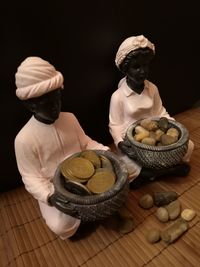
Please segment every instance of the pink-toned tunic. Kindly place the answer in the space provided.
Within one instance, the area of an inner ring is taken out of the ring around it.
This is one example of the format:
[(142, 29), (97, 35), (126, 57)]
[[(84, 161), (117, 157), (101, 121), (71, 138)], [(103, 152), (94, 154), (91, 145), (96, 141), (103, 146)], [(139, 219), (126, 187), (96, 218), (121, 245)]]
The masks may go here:
[[(123, 78), (119, 83), (118, 88), (111, 96), (109, 116), (109, 129), (114, 141), (116, 147), (119, 142), (122, 141), (125, 136), (127, 128), (136, 121), (140, 119), (151, 117), (166, 117), (170, 119), (173, 119), (162, 105), (162, 101), (159, 94), (158, 88), (154, 84), (147, 80), (145, 80), (145, 84), (143, 92), (139, 94), (130, 89), (126, 82), (126, 78)], [(131, 160), (125, 155), (119, 152), (119, 156), (124, 160), (127, 165), (129, 171), (130, 177), (135, 178), (140, 173), (141, 167), (132, 160)], [(193, 150), (193, 144), (190, 140), (188, 151), (183, 160), (188, 161), (190, 157)]]
[(74, 153), (87, 149), (99, 149), (108, 150), (109, 148), (93, 140), (85, 134), (78, 121), (72, 113), (61, 112), (58, 119), (52, 124), (45, 124), (36, 120), (33, 116), (21, 130), (16, 137), (15, 142), (15, 151), (18, 168), (26, 189), (33, 197), (39, 201), (41, 212), (48, 226), (63, 239), (67, 238), (73, 235), (79, 226), (80, 220), (72, 217), (61, 212), (54, 207), (49, 206), (47, 201), (48, 197), (54, 192), (54, 187), (52, 181), (55, 171), (60, 162), (62, 162), (65, 158)]

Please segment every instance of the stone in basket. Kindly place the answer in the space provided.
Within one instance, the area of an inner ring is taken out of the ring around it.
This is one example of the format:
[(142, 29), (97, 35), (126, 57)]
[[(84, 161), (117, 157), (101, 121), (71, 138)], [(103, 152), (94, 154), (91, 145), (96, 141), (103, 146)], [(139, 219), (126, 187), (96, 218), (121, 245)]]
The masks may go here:
[[(125, 200), (129, 189), (128, 176), (127, 170), (123, 162), (120, 161), (115, 154), (109, 151), (99, 150), (92, 150), (100, 157), (108, 159), (112, 165), (115, 176), (115, 181), (111, 187), (104, 192), (98, 191), (98, 187), (94, 189), (95, 193), (91, 193), (87, 187), (84, 183), (84, 176), (82, 182), (82, 186), (76, 179), (74, 180), (71, 171), (62, 169), (63, 163), (60, 164), (57, 169), (54, 176), (53, 181), (55, 189), (55, 192), (66, 199), (66, 206), (69, 211), (69, 214), (73, 214), (73, 216), (82, 220), (83, 221), (93, 221), (105, 219), (115, 213), (123, 204)], [(71, 156), (66, 160), (70, 160), (75, 158), (79, 160), (81, 152)], [(78, 187), (72, 185), (70, 180), (68, 184), (68, 179), (65, 178), (69, 175), (73, 179), (72, 183), (79, 185)], [(66, 177), (63, 176), (63, 171), (66, 171)], [(90, 165), (86, 167), (90, 170)], [(100, 169), (105, 170), (99, 165)], [(77, 172), (80, 170), (77, 168)], [(59, 205), (57, 208), (60, 209)], [(76, 168), (74, 170), (76, 173)], [(82, 163), (80, 160), (80, 164)], [(66, 211), (60, 210), (64, 212)]]
[[(168, 125), (168, 129), (172, 128), (177, 130), (179, 136), (177, 141), (169, 145), (162, 145), (158, 146), (146, 144), (136, 141), (134, 137), (135, 131), (136, 126), (140, 125), (142, 120), (139, 120), (129, 126), (127, 130), (125, 139), (129, 141), (135, 154), (135, 158), (141, 166), (148, 168), (159, 169), (171, 167), (179, 163), (187, 151), (189, 138), (189, 134), (187, 129), (180, 123), (176, 121), (168, 119), (167, 121)], [(162, 118), (155, 118), (151, 121), (159, 122)]]

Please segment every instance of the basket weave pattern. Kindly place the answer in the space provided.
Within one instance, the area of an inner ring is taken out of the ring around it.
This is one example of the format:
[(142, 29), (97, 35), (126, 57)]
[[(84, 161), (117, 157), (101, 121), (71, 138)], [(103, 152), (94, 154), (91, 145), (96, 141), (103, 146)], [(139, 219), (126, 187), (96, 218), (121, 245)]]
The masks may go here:
[[(125, 200), (128, 193), (129, 189), (128, 175), (127, 170), (123, 162), (122, 162), (116, 157), (114, 153), (108, 151), (98, 150), (94, 150), (97, 154), (106, 156), (112, 163), (117, 177), (115, 183), (111, 189), (103, 193), (95, 195), (85, 196), (80, 196), (72, 193), (66, 190), (63, 185), (63, 178), (60, 172), (60, 165), (57, 169), (53, 181), (55, 189), (55, 192), (59, 194), (66, 199), (66, 205), (68, 209), (72, 211), (74, 214), (73, 216), (84, 221), (93, 221), (105, 219), (105, 218), (110, 216), (116, 212), (123, 204)], [(59, 209), (61, 208), (57, 207)], [(62, 210), (64, 212), (66, 211)]]
[(132, 148), (135, 153), (135, 155), (136, 159), (141, 166), (148, 168), (159, 169), (171, 167), (179, 163), (187, 151), (188, 148), (189, 134), (187, 130), (183, 125), (178, 122), (169, 119), (169, 123), (170, 127), (174, 127), (175, 128), (179, 131), (180, 135), (180, 136), (179, 140), (175, 143), (167, 146), (152, 146), (140, 143), (134, 140), (133, 136), (134, 130), (134, 128), (138, 125), (141, 120), (139, 120), (131, 125), (128, 129), (127, 131), (126, 138), (128, 139), (132, 146)]

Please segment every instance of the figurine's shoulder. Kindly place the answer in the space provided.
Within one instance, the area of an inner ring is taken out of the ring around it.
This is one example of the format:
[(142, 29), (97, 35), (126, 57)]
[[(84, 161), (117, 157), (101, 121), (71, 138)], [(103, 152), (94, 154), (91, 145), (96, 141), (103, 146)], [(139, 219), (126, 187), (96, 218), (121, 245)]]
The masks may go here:
[(21, 129), (17, 134), (15, 138), (15, 144), (19, 144), (23, 145), (25, 143), (30, 143), (28, 144), (32, 143), (33, 135), (33, 130), (32, 121), (32, 117)]
[(70, 122), (68, 121), (72, 122), (70, 121), (76, 121), (77, 120), (74, 114), (70, 112), (60, 112), (59, 121), (63, 121), (64, 120)]
[(119, 81), (118, 86), (118, 87), (112, 94), (112, 98), (120, 98), (120, 95), (123, 94), (123, 89), (126, 85), (126, 80), (127, 79), (123, 78)]
[(148, 80), (145, 80), (145, 88), (148, 90), (153, 91), (157, 91), (158, 89), (156, 85), (152, 82)]
[(121, 87), (126, 84), (126, 77), (124, 77), (119, 81), (118, 86), (118, 88), (122, 88)]
[(79, 126), (79, 122), (78, 120), (74, 114), (70, 112), (60, 112), (59, 118), (55, 123), (55, 127), (61, 129), (65, 131), (68, 131), (74, 129), (75, 126), (76, 128), (78, 124)]

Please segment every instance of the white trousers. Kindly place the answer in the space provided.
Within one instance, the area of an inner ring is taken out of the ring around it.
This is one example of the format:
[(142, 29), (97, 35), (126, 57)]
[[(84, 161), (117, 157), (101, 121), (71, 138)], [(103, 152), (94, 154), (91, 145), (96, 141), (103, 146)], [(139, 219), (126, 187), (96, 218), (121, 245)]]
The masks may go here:
[[(139, 174), (141, 170), (142, 167), (137, 163), (133, 160), (128, 157), (128, 156), (124, 154), (119, 151), (118, 153), (118, 157), (124, 162), (127, 168), (129, 175), (129, 180), (131, 181), (135, 179)], [(184, 162), (188, 163), (190, 160), (192, 153), (194, 149), (194, 143), (190, 140), (189, 139), (188, 148), (188, 149), (182, 160)]]
[(48, 205), (40, 201), (38, 201), (41, 213), (47, 225), (51, 230), (53, 232), (57, 235), (63, 240), (68, 238), (74, 235), (74, 234), (77, 230), (80, 224), (80, 220), (75, 218), (60, 211), (54, 207)]

